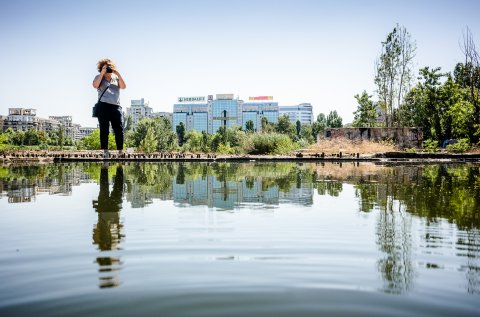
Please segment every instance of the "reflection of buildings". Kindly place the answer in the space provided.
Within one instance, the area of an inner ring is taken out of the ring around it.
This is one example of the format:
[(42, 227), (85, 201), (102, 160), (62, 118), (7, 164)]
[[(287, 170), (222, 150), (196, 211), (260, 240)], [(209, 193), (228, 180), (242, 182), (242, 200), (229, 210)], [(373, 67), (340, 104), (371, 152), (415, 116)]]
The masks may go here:
[(11, 182), (2, 184), (2, 192), (7, 192), (8, 202), (11, 203), (17, 203), (30, 202), (34, 201), (36, 194), (36, 184), (26, 179), (21, 179), (19, 180), (14, 180)]
[(131, 203), (131, 208), (142, 208), (152, 203), (153, 203), (153, 199), (164, 200), (172, 200), (172, 195), (171, 190), (164, 193), (157, 192), (149, 186), (141, 185), (137, 183), (128, 183), (128, 190), (125, 194), (127, 201)]
[(21, 177), (4, 179), (0, 178), (0, 193), (8, 198), (8, 203), (17, 203), (30, 202), (34, 201), (37, 194), (62, 195), (71, 195), (73, 186), (78, 186), (82, 183), (86, 183), (90, 182), (90, 177), (81, 171), (76, 169), (65, 171), (59, 175), (48, 175), (33, 179), (29, 179)]
[[(294, 187), (292, 188), (287, 192), (280, 192), (280, 202), (283, 203), (291, 203), (301, 205), (312, 205), (313, 203), (313, 186), (310, 185), (312, 184), (307, 184), (311, 186), (298, 188)], [(305, 184), (301, 185), (305, 186)]]
[(270, 205), (278, 205), (280, 200), (284, 203), (291, 203), (305, 205), (313, 204), (313, 190), (311, 187), (293, 188), (286, 193), (280, 192), (279, 188), (277, 184), (271, 184), (262, 177), (247, 177), (240, 181), (220, 181), (214, 176), (207, 176), (204, 178), (198, 178), (194, 180), (185, 180), (181, 182), (173, 181), (173, 196), (174, 202), (181, 205), (185, 204), (192, 205), (203, 205), (224, 209), (232, 209), (243, 203)]

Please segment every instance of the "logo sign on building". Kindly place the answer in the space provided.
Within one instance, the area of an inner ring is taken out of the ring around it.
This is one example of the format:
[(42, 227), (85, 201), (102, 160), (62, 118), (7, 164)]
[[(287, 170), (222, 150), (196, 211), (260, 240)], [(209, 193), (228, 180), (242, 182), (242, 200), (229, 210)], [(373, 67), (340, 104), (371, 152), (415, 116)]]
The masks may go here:
[(205, 97), (203, 96), (197, 96), (195, 97), (178, 97), (178, 102), (203, 102), (205, 101)]
[(209, 101), (213, 100), (213, 95), (208, 95), (208, 99)]
[(233, 100), (234, 98), (234, 94), (217, 94), (216, 97), (217, 100)]
[(251, 101), (262, 100), (273, 100), (273, 96), (256, 96), (254, 97), (249, 97), (250, 102)]

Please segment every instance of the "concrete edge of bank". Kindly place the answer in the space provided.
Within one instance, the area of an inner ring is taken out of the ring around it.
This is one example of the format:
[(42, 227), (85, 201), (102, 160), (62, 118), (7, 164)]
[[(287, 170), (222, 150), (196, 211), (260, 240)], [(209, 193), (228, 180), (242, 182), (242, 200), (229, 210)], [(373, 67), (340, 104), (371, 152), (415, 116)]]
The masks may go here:
[(116, 154), (112, 154), (110, 158), (102, 158), (98, 151), (72, 152), (65, 151), (61, 152), (50, 152), (46, 151), (40, 152), (13, 152), (0, 154), (0, 164), (25, 163), (23, 164), (45, 163), (76, 162), (102, 162), (109, 161), (132, 162), (288, 162), (390, 162), (394, 163), (423, 162), (471, 162), (480, 161), (480, 153), (453, 154), (451, 153), (419, 153), (397, 152), (389, 152), (373, 154), (364, 154), (354, 153), (350, 154), (338, 153), (325, 155), (324, 153), (306, 154), (297, 153), (296, 155), (286, 156), (264, 155), (225, 155), (199, 154), (162, 154), (158, 153), (154, 154), (130, 153), (120, 155)]

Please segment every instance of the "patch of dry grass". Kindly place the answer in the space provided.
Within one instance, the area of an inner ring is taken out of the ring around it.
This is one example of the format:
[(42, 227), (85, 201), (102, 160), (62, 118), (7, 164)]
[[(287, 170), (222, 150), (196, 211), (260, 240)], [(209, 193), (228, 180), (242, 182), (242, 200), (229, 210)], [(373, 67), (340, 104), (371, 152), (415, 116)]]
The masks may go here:
[(371, 141), (361, 140), (350, 140), (343, 138), (333, 138), (331, 139), (322, 139), (317, 143), (306, 149), (302, 150), (302, 153), (310, 154), (319, 153), (332, 154), (341, 152), (347, 154), (355, 153), (366, 154), (385, 153), (383, 152), (399, 151), (399, 149), (392, 144), (375, 142)]

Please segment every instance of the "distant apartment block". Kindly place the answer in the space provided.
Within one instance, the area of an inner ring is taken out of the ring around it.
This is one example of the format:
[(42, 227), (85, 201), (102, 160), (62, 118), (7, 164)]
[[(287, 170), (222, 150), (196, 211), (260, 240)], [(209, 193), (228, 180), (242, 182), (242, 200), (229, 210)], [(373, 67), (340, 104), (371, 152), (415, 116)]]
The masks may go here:
[(98, 128), (90, 127), (80, 127), (78, 131), (78, 134), (75, 140), (80, 140), (90, 135), (93, 131), (97, 129)]
[(168, 112), (153, 112), (153, 109), (149, 106), (149, 102), (145, 102), (144, 98), (137, 100), (131, 100), (131, 106), (126, 108), (126, 114), (132, 118), (132, 123), (135, 127), (141, 119), (145, 118), (150, 118), (165, 117), (171, 120), (172, 114)]
[(62, 125), (59, 121), (52, 119), (48, 119), (40, 118), (36, 116), (36, 109), (28, 108), (9, 108), (9, 114), (4, 118), (2, 126), (4, 131), (10, 128), (15, 131), (27, 131), (31, 129), (35, 129), (37, 131), (43, 131), (47, 133), (57, 130)]
[(36, 109), (30, 108), (9, 108), (9, 112), (7, 116), (0, 116), (0, 131), (2, 132), (10, 128), (14, 131), (27, 131), (31, 129), (38, 131), (42, 131), (46, 133), (57, 131), (62, 127), (64, 128), (65, 136), (75, 141), (80, 140), (94, 131), (96, 128), (83, 127), (79, 124), (73, 123), (72, 116), (64, 115), (66, 116), (51, 116), (47, 119), (37, 117), (36, 113)]
[(287, 115), (292, 123), (295, 124), (298, 120), (303, 124), (312, 124), (314, 121), (312, 105), (309, 103), (302, 103), (298, 105), (288, 106), (279, 106), (279, 112), (280, 116)]
[(72, 139), (73, 140), (77, 140), (78, 130), (80, 126), (81, 125), (75, 124), (73, 123), (72, 116), (49, 116), (49, 119), (58, 121), (63, 126), (64, 130), (65, 136)]

